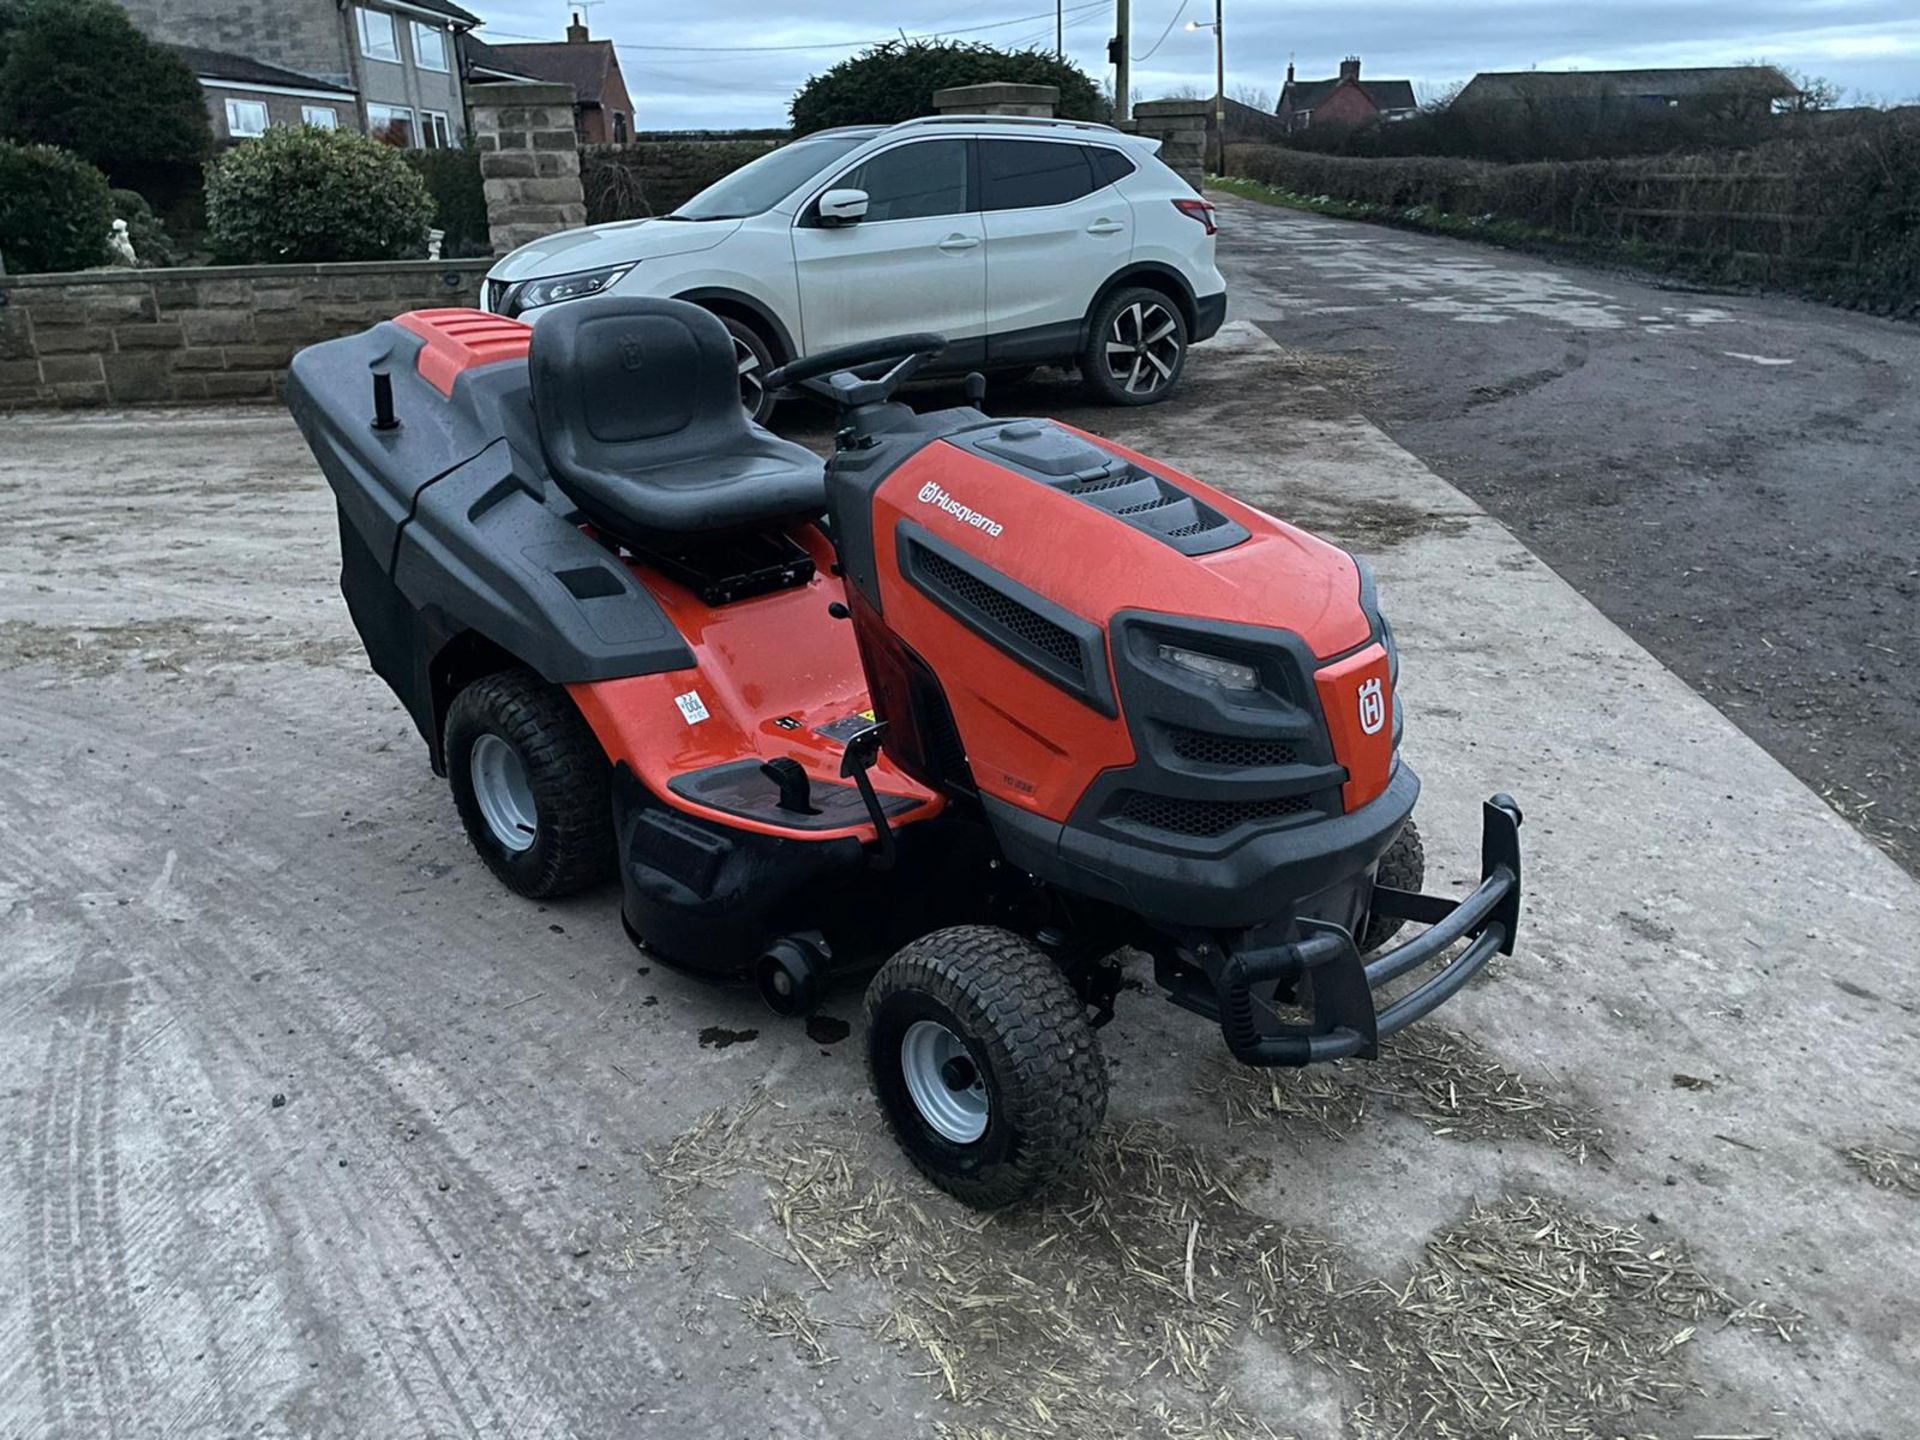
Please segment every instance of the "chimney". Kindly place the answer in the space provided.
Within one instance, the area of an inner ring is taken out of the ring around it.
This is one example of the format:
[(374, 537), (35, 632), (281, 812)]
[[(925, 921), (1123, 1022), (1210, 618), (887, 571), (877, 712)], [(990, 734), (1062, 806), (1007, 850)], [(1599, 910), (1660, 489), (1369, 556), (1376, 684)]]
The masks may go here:
[(1340, 68), (1340, 80), (1358, 83), (1360, 77), (1361, 61), (1357, 56), (1351, 56), (1342, 61)]
[(578, 12), (574, 12), (571, 21), (566, 31), (566, 35), (568, 43), (587, 43), (590, 38), (589, 29), (582, 21)]
[(1291, 84), (1295, 83), (1295, 67), (1294, 62), (1290, 61), (1287, 68), (1286, 77), (1286, 83)]

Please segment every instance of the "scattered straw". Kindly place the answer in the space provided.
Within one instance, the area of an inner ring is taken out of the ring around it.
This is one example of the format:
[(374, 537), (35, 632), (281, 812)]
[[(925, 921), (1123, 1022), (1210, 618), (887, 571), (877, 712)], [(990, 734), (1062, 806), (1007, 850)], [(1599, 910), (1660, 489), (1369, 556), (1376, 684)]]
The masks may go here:
[(814, 1317), (805, 1299), (797, 1293), (764, 1286), (758, 1294), (747, 1296), (741, 1303), (742, 1314), (768, 1337), (790, 1340), (800, 1357), (808, 1365), (818, 1367), (834, 1363), (837, 1358), (825, 1341), (825, 1323)]
[(1740, 1309), (1674, 1245), (1652, 1243), (1635, 1228), (1602, 1224), (1540, 1197), (1518, 1196), (1475, 1210), (1460, 1226), (1429, 1241), (1424, 1264), (1402, 1291), (1376, 1282), (1366, 1292), (1388, 1304), (1379, 1336), (1386, 1372), (1398, 1382), (1371, 1394), (1353, 1417), (1363, 1435), (1417, 1433), (1438, 1440), (1484, 1435), (1612, 1435), (1638, 1408), (1671, 1406), (1691, 1387), (1684, 1354), (1700, 1323), (1714, 1315), (1729, 1323), (1759, 1323), (1789, 1338), (1798, 1315)]
[(1420, 1119), (1435, 1134), (1464, 1139), (1537, 1141), (1584, 1163), (1590, 1153), (1603, 1153), (1601, 1127), (1495, 1060), (1483, 1047), (1459, 1034), (1430, 1024), (1405, 1030), (1384, 1045), (1380, 1059), (1289, 1071), (1259, 1071), (1224, 1064), (1201, 1084), (1202, 1092), (1222, 1103), (1229, 1126), (1281, 1121), (1306, 1124), (1331, 1138), (1341, 1138), (1360, 1127), (1371, 1099)]
[[(771, 1252), (790, 1246), (823, 1285), (844, 1275), (880, 1285), (886, 1300), (871, 1333), (915, 1357), (912, 1368), (956, 1409), (945, 1440), (1062, 1440), (1092, 1435), (1183, 1440), (1276, 1440), (1284, 1433), (1251, 1411), (1232, 1385), (1250, 1336), (1327, 1367), (1351, 1386), (1353, 1435), (1453, 1440), (1490, 1435), (1578, 1440), (1617, 1435), (1635, 1410), (1668, 1406), (1689, 1388), (1688, 1357), (1696, 1327), (1712, 1318), (1790, 1335), (1799, 1317), (1781, 1307), (1739, 1306), (1678, 1250), (1530, 1196), (1506, 1198), (1430, 1241), (1418, 1270), (1400, 1287), (1369, 1277), (1324, 1236), (1279, 1225), (1248, 1210), (1235, 1190), (1240, 1176), (1150, 1123), (1111, 1127), (1096, 1140), (1081, 1174), (1033, 1208), (988, 1216), (964, 1210), (883, 1159), (888, 1142), (871, 1122), (830, 1128), (760, 1120), (765, 1099), (756, 1095), (738, 1112), (706, 1117), (655, 1161), (669, 1191), (684, 1197), (748, 1172), (765, 1179)], [(742, 1303), (753, 1324), (789, 1339), (811, 1365), (832, 1355), (803, 1297), (770, 1288)], [(1426, 1088), (1413, 1088), (1406, 1105), (1447, 1116)]]
[(1920, 1195), (1920, 1153), (1896, 1149), (1882, 1144), (1864, 1143), (1845, 1148), (1843, 1155), (1876, 1187), (1903, 1191), (1909, 1194)]

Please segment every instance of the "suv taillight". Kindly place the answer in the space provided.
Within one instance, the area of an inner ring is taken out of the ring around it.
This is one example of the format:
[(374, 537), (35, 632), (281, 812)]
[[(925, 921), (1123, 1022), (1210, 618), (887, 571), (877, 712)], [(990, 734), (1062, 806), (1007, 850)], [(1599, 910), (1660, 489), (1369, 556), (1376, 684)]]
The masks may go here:
[(1216, 208), (1204, 199), (1192, 198), (1173, 199), (1174, 206), (1183, 214), (1203, 225), (1208, 236), (1217, 234)]

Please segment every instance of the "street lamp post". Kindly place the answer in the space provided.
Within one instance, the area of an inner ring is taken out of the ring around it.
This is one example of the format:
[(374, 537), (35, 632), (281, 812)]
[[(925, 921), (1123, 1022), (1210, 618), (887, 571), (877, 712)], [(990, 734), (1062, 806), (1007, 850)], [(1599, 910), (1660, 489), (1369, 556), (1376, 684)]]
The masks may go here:
[(1190, 21), (1185, 28), (1189, 31), (1210, 29), (1214, 32), (1216, 53), (1216, 91), (1214, 99), (1214, 122), (1216, 141), (1219, 147), (1219, 163), (1225, 167), (1224, 49), (1223, 0), (1215, 0), (1215, 18), (1212, 22)]

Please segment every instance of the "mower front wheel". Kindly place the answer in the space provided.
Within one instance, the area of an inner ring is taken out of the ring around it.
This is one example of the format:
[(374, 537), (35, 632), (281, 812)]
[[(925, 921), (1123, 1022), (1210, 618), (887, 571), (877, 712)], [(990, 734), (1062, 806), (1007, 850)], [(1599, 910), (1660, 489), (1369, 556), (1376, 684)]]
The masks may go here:
[[(1376, 870), (1375, 883), (1410, 892), (1421, 892), (1425, 879), (1423, 843), (1414, 820), (1409, 818), (1381, 859)], [(1404, 918), (1369, 915), (1358, 936), (1358, 948), (1364, 956), (1382, 948), (1405, 924)]]
[(1072, 1169), (1105, 1115), (1108, 1079), (1083, 1002), (1051, 958), (1012, 932), (970, 925), (937, 931), (902, 949), (873, 977), (865, 1001), (869, 1071), (881, 1109), (910, 1160), (933, 1183), (971, 1207), (994, 1210), (1029, 1198)]
[(593, 734), (566, 693), (527, 669), (514, 669), (483, 676), (458, 693), (449, 708), (444, 734), (446, 768), (456, 805), (472, 844), (490, 870), (513, 891), (533, 899), (559, 898), (589, 889), (611, 876), (615, 854), (608, 761)]

